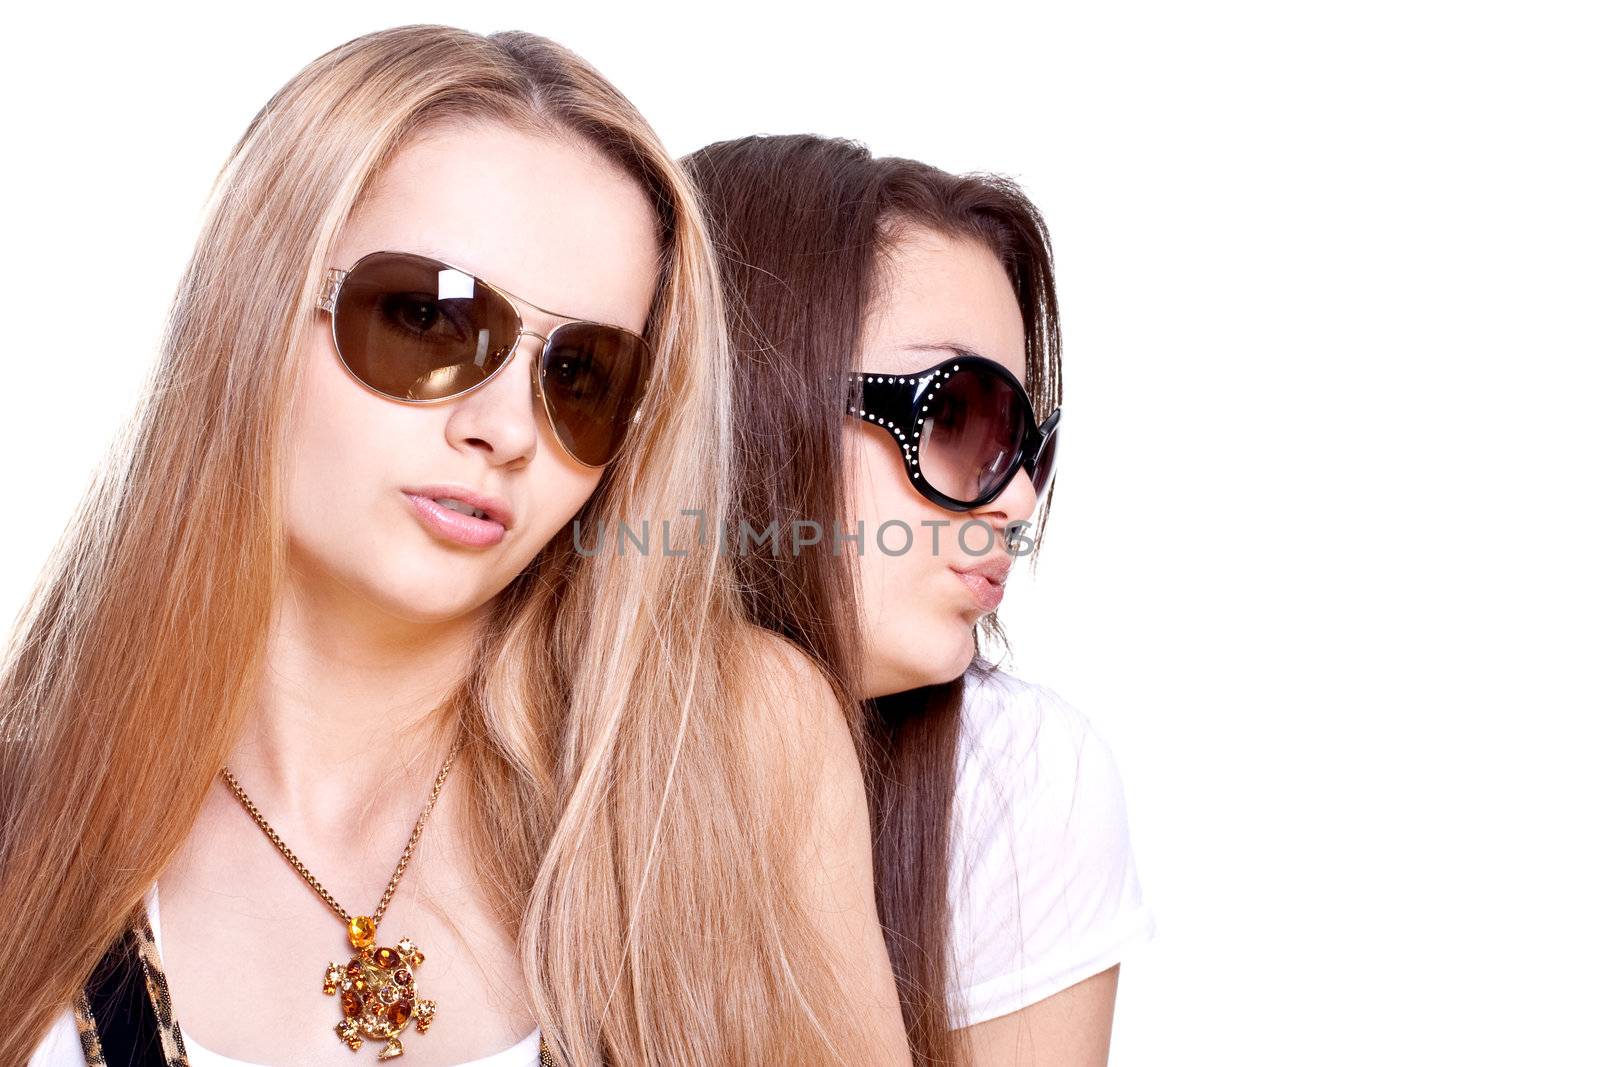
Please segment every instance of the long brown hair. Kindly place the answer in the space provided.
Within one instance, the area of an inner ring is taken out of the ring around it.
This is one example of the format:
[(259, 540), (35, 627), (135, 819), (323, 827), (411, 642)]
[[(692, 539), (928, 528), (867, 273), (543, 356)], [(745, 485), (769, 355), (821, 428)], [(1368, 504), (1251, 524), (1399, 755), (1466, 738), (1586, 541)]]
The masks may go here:
[[(756, 530), (846, 515), (843, 458), (847, 372), (854, 371), (864, 324), (880, 279), (880, 265), (907, 226), (980, 241), (999, 258), (1016, 292), (1026, 330), (1025, 385), (1038, 409), (1059, 404), (1059, 329), (1050, 240), (1040, 212), (1012, 181), (992, 174), (954, 175), (911, 159), (874, 157), (858, 142), (805, 135), (747, 137), (708, 145), (685, 158), (717, 241), (732, 319), (736, 429), (734, 520)], [(857, 704), (873, 819), (877, 902), (917, 1064), (958, 1064), (967, 1059), (960, 1037), (951, 1032), (948, 882), (950, 828), (964, 675), (952, 681)], [(753, 619), (794, 641), (827, 668), (843, 699), (860, 691), (858, 600), (849, 553), (744, 552), (733, 556)], [(1003, 647), (1006, 635), (992, 614), (975, 631)], [(1049, 508), (1047, 499), (1032, 537), (1041, 538)], [(980, 656), (968, 673), (994, 666)]]
[[(730, 437), (726, 321), (710, 242), (689, 183), (636, 109), (588, 64), (546, 38), (514, 31), (485, 36), (446, 26), (412, 25), (366, 34), (326, 52), (293, 76), (253, 118), (220, 171), (144, 392), (17, 619), (0, 679), (0, 932), (0, 1063), (22, 1063), (182, 845), (250, 711), (271, 610), (287, 570), (281, 479), (288, 410), (329, 251), (376, 174), (408, 138), (446, 123), (496, 122), (536, 134), (581, 138), (641, 184), (657, 211), (664, 255), (648, 331), (657, 358), (641, 424), (577, 517), (589, 529), (700, 510), (712, 524), (726, 516)], [(566, 1065), (844, 1062), (857, 1023), (814, 931), (789, 893), (795, 819), (771, 818), (769, 783), (753, 780), (749, 715), (756, 640), (715, 552), (699, 550), (691, 524), (674, 524), (674, 553), (585, 553), (558, 537), (497, 597), (463, 683), (448, 701), (466, 739), (450, 786), (464, 790), (471, 860), (504, 930), (518, 940), (530, 1003), (552, 1050)]]

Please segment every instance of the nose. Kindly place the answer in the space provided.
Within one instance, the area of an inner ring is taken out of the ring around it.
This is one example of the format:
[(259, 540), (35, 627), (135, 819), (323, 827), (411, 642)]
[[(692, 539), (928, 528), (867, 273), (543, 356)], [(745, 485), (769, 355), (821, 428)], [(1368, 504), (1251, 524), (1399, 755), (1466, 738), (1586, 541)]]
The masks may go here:
[(1019, 464), (1003, 491), (988, 504), (977, 510), (982, 514), (1004, 523), (1030, 518), (1037, 507), (1039, 498), (1030, 475), (1024, 465)]

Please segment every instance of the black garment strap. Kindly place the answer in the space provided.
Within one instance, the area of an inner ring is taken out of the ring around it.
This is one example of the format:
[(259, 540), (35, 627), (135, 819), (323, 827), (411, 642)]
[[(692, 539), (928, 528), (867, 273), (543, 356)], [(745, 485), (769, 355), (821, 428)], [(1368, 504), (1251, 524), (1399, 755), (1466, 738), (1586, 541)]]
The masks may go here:
[(86, 987), (86, 996), (96, 1024), (106, 1067), (165, 1067), (167, 1061), (160, 1042), (155, 1011), (151, 1003), (133, 931), (129, 929), (108, 950), (97, 965)]

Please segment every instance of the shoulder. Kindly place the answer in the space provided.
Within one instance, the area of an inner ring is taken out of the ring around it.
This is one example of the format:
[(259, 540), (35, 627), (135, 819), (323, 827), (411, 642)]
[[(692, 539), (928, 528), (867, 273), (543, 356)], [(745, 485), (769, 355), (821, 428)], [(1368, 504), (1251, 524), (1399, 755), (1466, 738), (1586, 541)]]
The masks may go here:
[(1079, 872), (1126, 859), (1130, 851), (1122, 781), (1112, 750), (1086, 716), (1052, 688), (995, 670), (969, 673), (964, 682), (956, 801), (968, 831), (1005, 830), (1018, 847), (1055, 857), (1066, 847)]
[(865, 785), (852, 722), (842, 696), (820, 665), (793, 641), (752, 625), (737, 634), (726, 650), (734, 732), (744, 740), (745, 774), (759, 794), (767, 815), (792, 827), (797, 847), (805, 840), (850, 842), (865, 832), (868, 821)]
[(869, 812), (863, 775), (846, 708), (820, 666), (793, 642), (765, 630), (746, 636), (747, 672), (739, 688), (738, 712), (748, 749), (748, 774), (761, 798), (764, 817), (786, 826), (787, 844), (806, 892), (828, 896), (862, 896), (871, 901), (871, 857)]
[(744, 653), (742, 667), (748, 674), (747, 681), (756, 683), (757, 688), (772, 691), (779, 697), (813, 703), (838, 703), (838, 697), (819, 663), (793, 641), (775, 632), (756, 626), (747, 626), (742, 634)]
[(752, 746), (752, 768), (771, 806), (763, 815), (785, 825), (796, 903), (805, 911), (851, 996), (851, 1018), (862, 1026), (858, 1036), (868, 1042), (852, 1062), (910, 1063), (898, 994), (875, 903), (870, 811), (849, 708), (823, 669), (798, 646), (779, 635), (764, 630), (750, 639), (751, 671), (744, 689), (749, 696), (745, 714)]
[(792, 761), (807, 754), (826, 758), (818, 767), (836, 774), (845, 769), (837, 765), (846, 755), (853, 764), (856, 755), (849, 716), (841, 694), (816, 660), (789, 639), (762, 628), (750, 627), (739, 643), (740, 655), (734, 657), (735, 674), (733, 683), (754, 759), (763, 767), (774, 769), (773, 764), (790, 765)]
[(1003, 672), (973, 670), (964, 681), (961, 740), (952, 824), (950, 887), (953, 937), (960, 987), (952, 1009), (974, 1023), (1026, 1006), (1120, 961), (1122, 954), (1153, 933), (1153, 921), (1143, 901), (1132, 848), (1121, 777), (1110, 748), (1084, 714), (1051, 688)]
[(1080, 800), (1105, 800), (1108, 792), (1120, 803), (1121, 785), (1112, 751), (1085, 715), (1049, 686), (1028, 682), (1001, 670), (973, 671), (964, 678), (957, 787), (973, 797), (1007, 805), (1022, 805), (1026, 811), (1068, 818)]
[(744, 688), (743, 715), (752, 764), (778, 813), (792, 820), (812, 849), (852, 851), (856, 844), (867, 843), (865, 855), (870, 859), (866, 791), (851, 719), (841, 695), (818, 663), (791, 640), (763, 630), (751, 638), (752, 668)]

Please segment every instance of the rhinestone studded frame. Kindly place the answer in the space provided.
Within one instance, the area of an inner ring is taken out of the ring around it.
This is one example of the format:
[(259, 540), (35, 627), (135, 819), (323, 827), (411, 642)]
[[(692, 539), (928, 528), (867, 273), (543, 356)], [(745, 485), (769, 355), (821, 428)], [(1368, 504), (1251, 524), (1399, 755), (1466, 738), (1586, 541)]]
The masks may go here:
[(923, 476), (920, 451), (925, 420), (940, 388), (965, 364), (999, 376), (1028, 400), (1025, 389), (1002, 363), (969, 354), (950, 358), (933, 367), (903, 375), (852, 373), (844, 376), (850, 388), (846, 412), (890, 432), (900, 449), (907, 474), (919, 493), (945, 509), (963, 512), (986, 504), (1000, 494), (1020, 467), (1026, 466), (1031, 477), (1033, 463), (1059, 420), (1059, 408), (1040, 425), (1035, 420), (1029, 402), (1022, 450), (993, 490), (976, 500), (963, 500), (946, 495)]

